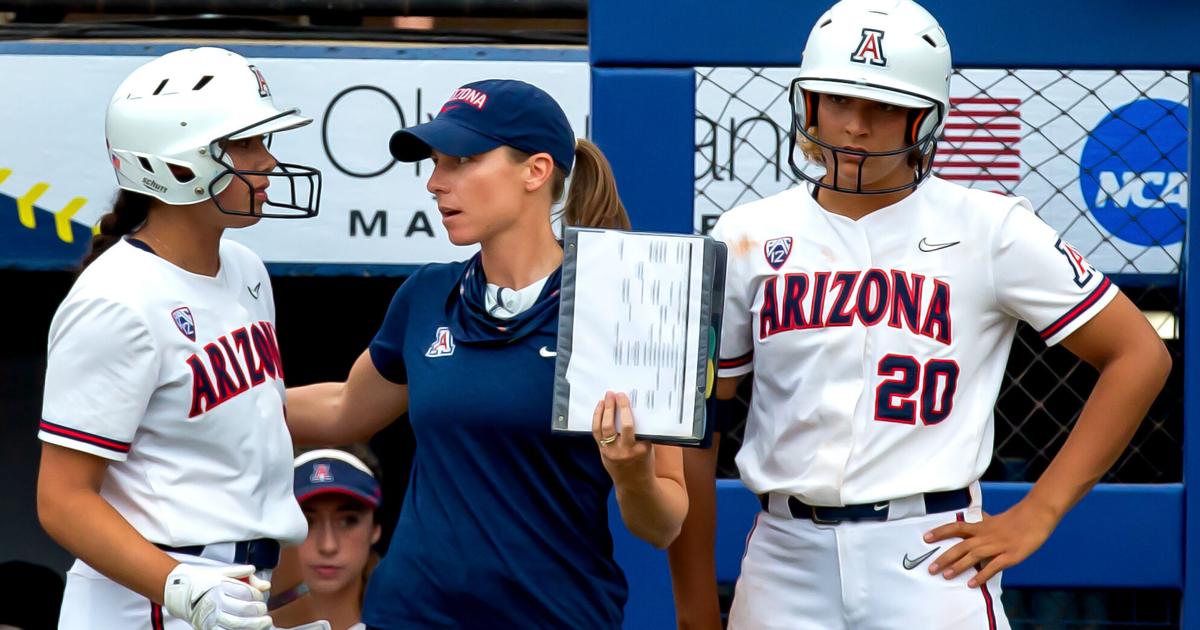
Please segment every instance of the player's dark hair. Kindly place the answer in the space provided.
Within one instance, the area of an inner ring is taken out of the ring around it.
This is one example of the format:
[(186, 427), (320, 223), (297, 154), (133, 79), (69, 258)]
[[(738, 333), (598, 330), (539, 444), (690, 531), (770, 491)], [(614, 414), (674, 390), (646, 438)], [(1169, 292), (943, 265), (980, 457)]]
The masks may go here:
[(92, 238), (89, 251), (81, 263), (81, 269), (85, 268), (93, 262), (105, 251), (139, 226), (146, 220), (153, 198), (149, 196), (124, 190), (120, 190), (110, 211), (102, 216), (98, 224), (98, 230)]
[[(632, 227), (627, 212), (620, 199), (611, 166), (599, 147), (585, 139), (577, 139), (575, 157), (570, 186), (562, 212), (565, 225), (579, 227), (611, 228), (628, 230)], [(555, 201), (561, 199), (566, 188), (567, 175), (561, 168), (555, 167), (550, 193)], [(523, 161), (532, 155), (508, 146), (514, 160)]]

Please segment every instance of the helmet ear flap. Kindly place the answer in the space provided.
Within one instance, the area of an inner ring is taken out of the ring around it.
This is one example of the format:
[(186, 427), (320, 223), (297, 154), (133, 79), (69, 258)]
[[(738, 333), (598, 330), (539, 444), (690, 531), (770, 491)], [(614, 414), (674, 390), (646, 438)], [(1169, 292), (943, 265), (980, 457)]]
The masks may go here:
[(917, 144), (919, 140), (931, 135), (935, 130), (939, 122), (939, 117), (933, 115), (937, 108), (914, 108), (909, 110), (907, 124), (906, 140), (908, 144)]

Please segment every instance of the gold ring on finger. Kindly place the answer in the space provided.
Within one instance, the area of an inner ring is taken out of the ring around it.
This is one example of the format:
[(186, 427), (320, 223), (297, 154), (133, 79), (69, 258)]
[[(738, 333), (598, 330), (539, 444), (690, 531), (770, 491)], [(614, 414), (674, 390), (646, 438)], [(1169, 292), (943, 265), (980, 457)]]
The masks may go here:
[(599, 445), (607, 445), (612, 443), (616, 441), (619, 434), (615, 434), (598, 440)]

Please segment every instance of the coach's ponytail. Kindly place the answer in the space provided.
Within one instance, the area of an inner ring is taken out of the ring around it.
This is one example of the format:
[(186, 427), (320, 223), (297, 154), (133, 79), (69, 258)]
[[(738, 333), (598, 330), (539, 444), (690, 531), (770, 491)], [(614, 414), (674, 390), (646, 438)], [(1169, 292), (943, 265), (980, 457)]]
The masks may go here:
[(152, 200), (149, 196), (124, 190), (120, 190), (111, 211), (102, 216), (99, 222), (99, 230), (92, 238), (90, 250), (81, 263), (81, 268), (85, 268), (98, 258), (101, 254), (122, 238), (142, 224), (147, 218)]
[(574, 166), (563, 210), (563, 220), (565, 225), (579, 227), (613, 228), (627, 230), (631, 229), (630, 219), (619, 197), (614, 176), (608, 161), (598, 146), (585, 139), (579, 139), (576, 145)]

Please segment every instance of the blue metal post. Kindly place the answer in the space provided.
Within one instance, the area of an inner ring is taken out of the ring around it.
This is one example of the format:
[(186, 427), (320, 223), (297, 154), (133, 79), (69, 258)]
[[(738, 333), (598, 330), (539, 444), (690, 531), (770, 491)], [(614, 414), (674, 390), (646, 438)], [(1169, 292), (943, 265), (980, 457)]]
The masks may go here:
[(1200, 131), (1200, 71), (1189, 74), (1189, 160), (1188, 167), (1189, 193), (1184, 252), (1181, 270), (1181, 289), (1183, 293), (1183, 317), (1180, 329), (1184, 344), (1184, 478), (1185, 508), (1184, 551), (1184, 582), (1181, 605), (1181, 628), (1200, 627), (1200, 579), (1192, 579), (1200, 575), (1200, 484), (1190, 477), (1200, 469), (1200, 430), (1193, 427), (1200, 418), (1200, 255), (1197, 251), (1200, 241), (1200, 191), (1195, 177), (1200, 170), (1200, 140), (1197, 136)]

